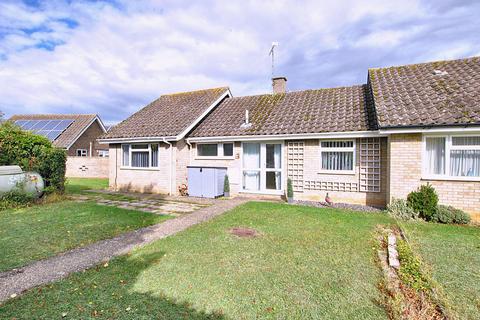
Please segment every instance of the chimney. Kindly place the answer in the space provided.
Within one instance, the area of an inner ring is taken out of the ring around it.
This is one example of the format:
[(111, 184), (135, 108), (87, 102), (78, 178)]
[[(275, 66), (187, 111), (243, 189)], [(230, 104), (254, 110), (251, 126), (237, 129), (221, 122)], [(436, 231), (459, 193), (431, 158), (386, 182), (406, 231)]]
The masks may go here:
[(287, 78), (285, 77), (273, 77), (272, 80), (273, 93), (275, 94), (280, 93), (286, 93), (286, 86)]

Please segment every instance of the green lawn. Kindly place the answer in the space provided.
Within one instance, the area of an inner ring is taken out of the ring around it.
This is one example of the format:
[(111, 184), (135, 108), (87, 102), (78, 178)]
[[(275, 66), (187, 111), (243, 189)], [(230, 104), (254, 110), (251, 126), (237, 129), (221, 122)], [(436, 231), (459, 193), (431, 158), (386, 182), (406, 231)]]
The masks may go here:
[[(255, 318), (288, 319), (383, 319), (387, 316), (377, 302), (381, 297), (376, 287), (382, 276), (375, 264), (374, 231), (376, 225), (394, 223), (388, 216), (380, 214), (364, 214), (326, 209), (320, 209), (280, 204), (252, 202), (237, 208), (209, 222), (198, 225), (176, 235), (156, 242), (110, 262), (108, 267), (101, 266), (82, 273), (78, 273), (51, 285), (31, 291), (6, 303), (0, 310), (0, 318), (33, 319), (59, 318), (66, 313), (66, 318), (75, 319), (96, 317), (102, 319), (205, 319), (209, 318), (250, 319)], [(229, 233), (229, 229), (238, 226), (253, 228), (262, 234), (254, 239), (239, 238)]]
[(12, 268), (21, 266), (33, 261), (45, 258), (70, 249), (92, 243), (99, 240), (113, 237), (122, 233), (156, 223), (168, 219), (166, 216), (161, 216), (148, 213), (97, 205), (93, 203), (80, 203), (69, 201), (36, 206), (15, 210), (7, 210), (0, 212), (0, 271), (4, 271)]
[(443, 289), (449, 303), (460, 319), (480, 319), (480, 228), (468, 226), (446, 225), (427, 223), (405, 223), (404, 226), (415, 250), (420, 253), (423, 259), (431, 269), (432, 277)]
[(68, 178), (66, 184), (66, 193), (74, 194), (75, 193), (80, 193), (86, 190), (97, 190), (104, 189), (108, 188), (108, 184), (109, 182), (108, 178)]

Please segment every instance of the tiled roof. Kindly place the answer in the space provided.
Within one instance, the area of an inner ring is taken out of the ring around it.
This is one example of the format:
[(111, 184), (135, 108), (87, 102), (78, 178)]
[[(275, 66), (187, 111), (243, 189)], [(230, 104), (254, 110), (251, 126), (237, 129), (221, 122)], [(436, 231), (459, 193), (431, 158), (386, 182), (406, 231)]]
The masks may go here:
[(191, 125), (218, 99), (229, 90), (227, 87), (172, 94), (163, 95), (119, 124), (110, 129), (108, 133), (102, 137), (103, 139), (122, 138), (157, 137), (169, 137), (179, 135)]
[[(339, 132), (354, 131), (364, 131), (375, 129), (376, 125), (366, 109), (371, 109), (371, 104), (367, 99), (367, 85), (358, 85), (356, 86), (302, 91), (279, 94), (271, 94), (230, 98), (223, 101), (189, 136), (194, 137), (231, 136), (258, 135), (297, 134), (307, 133)], [(241, 127), (245, 120), (245, 110), (249, 110), (249, 116), (252, 126), (248, 128)]]
[(18, 120), (48, 120), (65, 119), (74, 120), (74, 122), (61, 133), (53, 142), (54, 145), (60, 148), (66, 148), (76, 141), (80, 135), (87, 127), (97, 116), (96, 114), (28, 114), (26, 115), (13, 115), (9, 120), (13, 121)]
[(410, 126), (427, 126), (473, 124), (480, 124), (480, 57), (471, 58), (448, 61), (443, 61), (369, 70), (369, 80), (372, 90), (380, 128)]

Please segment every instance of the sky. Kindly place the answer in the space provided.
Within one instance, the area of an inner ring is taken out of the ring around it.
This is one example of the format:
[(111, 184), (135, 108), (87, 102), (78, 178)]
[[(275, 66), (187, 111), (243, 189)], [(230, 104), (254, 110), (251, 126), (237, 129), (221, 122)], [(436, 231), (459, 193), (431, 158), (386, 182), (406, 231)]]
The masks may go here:
[(376, 0), (296, 1), (292, 0), (258, 1), (190, 1), (176, 0), (152, 1), (32, 0), (26, 1), (0, 0), (0, 109), (7, 117), (21, 113), (98, 113), (107, 125), (119, 122), (163, 94), (223, 86), (229, 86), (234, 96), (271, 93), (271, 59), (269, 52), (272, 42), (279, 42), (275, 55), (275, 76), (287, 76), (288, 91), (343, 86), (365, 83), (368, 68), (480, 56), (480, 1), (444, 0), (408, 0), (394, 1)]

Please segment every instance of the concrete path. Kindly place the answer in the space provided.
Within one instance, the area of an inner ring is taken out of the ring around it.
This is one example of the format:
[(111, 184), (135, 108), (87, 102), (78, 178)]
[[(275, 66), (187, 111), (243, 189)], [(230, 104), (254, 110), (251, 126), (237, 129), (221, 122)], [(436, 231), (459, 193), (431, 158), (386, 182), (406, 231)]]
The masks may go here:
[(26, 290), (64, 278), (71, 273), (81, 271), (120, 255), (125, 254), (137, 247), (141, 247), (154, 241), (175, 234), (201, 222), (207, 221), (249, 200), (238, 198), (230, 200), (218, 200), (211, 206), (200, 209), (188, 215), (178, 217), (161, 223), (124, 234), (112, 239), (103, 240), (87, 246), (69, 251), (48, 259), (38, 261), (22, 268), (0, 273), (0, 302), (7, 300), (13, 295), (18, 295)]

